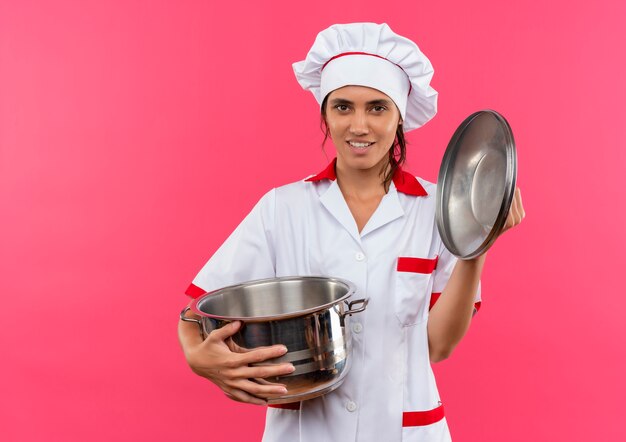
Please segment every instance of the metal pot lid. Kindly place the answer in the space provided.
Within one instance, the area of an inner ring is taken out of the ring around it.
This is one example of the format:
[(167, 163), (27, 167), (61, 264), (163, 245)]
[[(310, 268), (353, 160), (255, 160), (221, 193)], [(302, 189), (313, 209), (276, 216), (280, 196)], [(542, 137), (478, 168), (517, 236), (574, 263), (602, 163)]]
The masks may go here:
[(517, 162), (515, 144), (511, 128), (503, 116), (492, 110), (484, 110), (472, 114), (464, 120), (455, 132), (445, 152), (438, 176), (436, 219), (439, 232), (446, 248), (453, 254), (462, 259), (471, 259), (485, 252), (493, 243), (504, 226), (513, 200), (517, 174)]

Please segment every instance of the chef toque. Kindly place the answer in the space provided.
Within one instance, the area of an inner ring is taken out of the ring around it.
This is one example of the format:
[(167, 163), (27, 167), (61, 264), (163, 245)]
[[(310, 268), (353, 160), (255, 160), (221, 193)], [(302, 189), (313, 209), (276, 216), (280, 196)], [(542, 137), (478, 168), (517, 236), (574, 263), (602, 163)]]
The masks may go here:
[(437, 110), (437, 92), (429, 85), (434, 72), (430, 62), (414, 42), (393, 32), (387, 24), (363, 23), (333, 25), (319, 33), (305, 60), (292, 64), (298, 83), (306, 90), (310, 90), (320, 105), (328, 94), (334, 90), (347, 85), (356, 85), (374, 88), (388, 95), (394, 102), (398, 108), (402, 117), (405, 132), (421, 127), (435, 115)]

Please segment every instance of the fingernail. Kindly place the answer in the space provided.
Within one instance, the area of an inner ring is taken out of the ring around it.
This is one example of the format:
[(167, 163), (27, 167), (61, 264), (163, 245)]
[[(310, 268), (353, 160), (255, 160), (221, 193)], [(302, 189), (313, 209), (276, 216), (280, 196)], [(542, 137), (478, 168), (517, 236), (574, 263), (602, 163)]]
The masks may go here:
[(292, 372), (296, 371), (295, 370), (295, 366), (291, 365), (290, 366), (289, 371)]
[(281, 394), (285, 394), (289, 391), (285, 388), (280, 388), (279, 391)]
[(282, 346), (282, 349), (283, 353), (286, 353), (288, 350), (286, 346)]

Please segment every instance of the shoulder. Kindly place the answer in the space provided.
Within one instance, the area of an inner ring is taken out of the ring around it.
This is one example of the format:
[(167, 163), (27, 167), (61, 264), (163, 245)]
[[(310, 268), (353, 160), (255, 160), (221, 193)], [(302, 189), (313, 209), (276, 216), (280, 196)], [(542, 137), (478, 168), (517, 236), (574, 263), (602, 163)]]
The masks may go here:
[(279, 187), (275, 188), (276, 196), (277, 201), (290, 202), (296, 203), (297, 202), (303, 202), (312, 197), (318, 197), (320, 192), (330, 184), (327, 180), (317, 181), (306, 181), (311, 177), (309, 176), (301, 180), (283, 185)]
[(297, 196), (302, 194), (306, 192), (308, 187), (311, 183), (306, 182), (304, 179), (298, 181), (286, 184), (280, 186), (275, 189), (277, 194), (284, 197), (291, 196)]

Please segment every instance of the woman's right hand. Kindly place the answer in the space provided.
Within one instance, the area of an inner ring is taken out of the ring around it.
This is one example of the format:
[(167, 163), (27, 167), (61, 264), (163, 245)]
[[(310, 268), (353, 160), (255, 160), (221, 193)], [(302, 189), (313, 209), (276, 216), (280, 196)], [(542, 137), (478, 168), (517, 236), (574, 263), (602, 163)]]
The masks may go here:
[(261, 405), (267, 405), (265, 397), (273, 395), (279, 395), (287, 393), (285, 385), (266, 382), (262, 384), (249, 380), (256, 378), (263, 378), (286, 375), (292, 373), (295, 369), (292, 364), (286, 363), (252, 367), (248, 364), (258, 363), (282, 356), (287, 352), (287, 348), (282, 345), (258, 348), (241, 353), (232, 351), (225, 341), (240, 329), (241, 325), (240, 321), (233, 322), (211, 332), (206, 339), (202, 340), (196, 324), (179, 321), (179, 338), (188, 364), (195, 373), (210, 380), (220, 388), (230, 398), (238, 401)]

